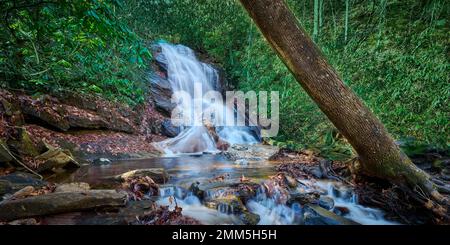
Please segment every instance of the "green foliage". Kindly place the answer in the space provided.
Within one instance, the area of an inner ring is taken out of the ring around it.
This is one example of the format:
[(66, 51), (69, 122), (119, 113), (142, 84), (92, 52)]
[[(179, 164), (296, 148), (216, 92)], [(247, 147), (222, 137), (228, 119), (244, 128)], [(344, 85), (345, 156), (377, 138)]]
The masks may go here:
[[(355, 1), (332, 0), (321, 1), (317, 42), (324, 54), (341, 75), (344, 80), (368, 105), (385, 124), (390, 132), (397, 138), (414, 137), (420, 142), (434, 144), (442, 148), (448, 148), (449, 93), (448, 26), (449, 6), (448, 1), (440, 0), (421, 1), (407, 0), (373, 1), (361, 0)], [(181, 42), (199, 50), (205, 50), (225, 66), (229, 79), (241, 90), (280, 90), (280, 112), (281, 130), (280, 135), (273, 140), (294, 148), (317, 146), (325, 152), (333, 151), (349, 153), (349, 149), (334, 128), (293, 78), (287, 69), (270, 48), (237, 0), (212, 1), (176, 0), (145, 1), (133, 0), (145, 8), (149, 16), (158, 16), (157, 20), (149, 21), (146, 27), (155, 39), (164, 38), (174, 42)], [(289, 5), (305, 29), (312, 34), (314, 20), (314, 1), (300, 1), (288, 0)], [(140, 22), (134, 18), (135, 23)]]
[[(350, 149), (343, 139), (293, 78), (285, 66), (275, 55), (237, 0), (130, 0), (124, 1), (88, 0), (60, 1), (42, 4), (40, 0), (28, 1), (4, 1), (0, 2), (2, 15), (0, 41), (2, 48), (0, 55), (0, 65), (2, 80), (7, 81), (10, 86), (37, 91), (66, 88), (97, 93), (133, 103), (141, 101), (144, 93), (142, 84), (150, 55), (141, 38), (147, 41), (162, 39), (187, 45), (201, 52), (208, 52), (216, 62), (222, 63), (233, 86), (242, 90), (280, 90), (280, 135), (271, 140), (293, 148), (318, 147), (326, 154), (350, 154)], [(397, 139), (413, 137), (422, 143), (448, 148), (450, 79), (448, 54), (449, 40), (449, 2), (444, 0), (384, 0), (380, 1), (354, 0), (286, 1), (305, 29), (312, 34), (316, 21), (317, 35), (316, 41), (329, 61), (337, 70), (345, 81), (368, 105)], [(314, 19), (314, 1), (318, 5), (318, 18)]]
[(127, 27), (117, 16), (116, 9), (121, 7), (122, 2), (118, 0), (64, 0), (52, 2), (44, 1), (1, 1), (0, 6), (0, 11), (2, 15), (0, 41), (2, 48), (0, 55), (0, 77), (9, 87), (36, 92), (73, 89), (83, 92), (96, 93), (132, 104), (143, 102), (144, 91), (143, 86), (145, 68), (151, 55), (140, 38)]

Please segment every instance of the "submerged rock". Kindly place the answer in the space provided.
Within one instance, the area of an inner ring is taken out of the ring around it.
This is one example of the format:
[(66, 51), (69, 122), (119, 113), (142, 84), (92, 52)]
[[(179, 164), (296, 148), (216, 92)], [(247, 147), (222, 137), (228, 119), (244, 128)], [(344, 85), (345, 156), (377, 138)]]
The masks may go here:
[(113, 190), (90, 190), (83, 192), (68, 192), (52, 193), (44, 195), (35, 196), (22, 199), (4, 201), (0, 203), (0, 220), (7, 221), (32, 217), (39, 216), (85, 210), (106, 207), (117, 207), (124, 206), (126, 202), (126, 194), (122, 192), (118, 192)]
[(95, 159), (93, 162), (93, 164), (100, 165), (107, 165), (112, 163), (111, 160), (110, 160), (107, 158), (97, 158), (99, 159)]
[(350, 213), (350, 210), (346, 207), (339, 206), (335, 206), (333, 210), (335, 214), (336, 213), (338, 215), (343, 216)]
[(14, 172), (14, 173), (4, 176), (0, 176), (0, 197), (6, 194), (17, 192), (25, 187), (30, 186), (37, 188), (45, 186), (47, 184), (46, 182), (39, 179), (35, 178), (35, 176), (27, 173), (19, 172)]
[(306, 204), (304, 208), (305, 209), (304, 214), (304, 224), (307, 225), (359, 225), (359, 223), (353, 221), (340, 216), (319, 206), (310, 204)]
[(14, 193), (12, 196), (13, 199), (18, 199), (26, 197), (33, 193), (35, 190), (36, 189), (32, 186), (27, 186)]

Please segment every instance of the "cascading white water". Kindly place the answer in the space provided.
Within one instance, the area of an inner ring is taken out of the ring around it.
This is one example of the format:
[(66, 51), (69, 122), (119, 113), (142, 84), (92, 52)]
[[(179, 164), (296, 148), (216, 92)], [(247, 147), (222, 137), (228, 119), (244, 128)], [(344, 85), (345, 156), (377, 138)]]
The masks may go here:
[[(234, 113), (232, 108), (227, 108), (222, 101), (218, 101), (212, 102), (203, 98), (196, 98), (196, 95), (200, 95), (205, 94), (211, 91), (215, 91), (220, 87), (218, 72), (211, 66), (198, 60), (191, 49), (182, 45), (174, 45), (166, 43), (160, 43), (161, 51), (167, 63), (167, 74), (170, 85), (174, 93), (182, 91), (190, 95), (194, 102), (190, 103), (181, 102), (178, 106), (183, 114), (188, 115), (194, 115), (195, 105), (199, 102), (204, 112), (214, 107), (214, 111), (221, 110), (224, 114), (218, 113), (216, 120), (226, 120), (219, 116), (234, 118)], [(202, 125), (189, 126), (182, 127), (182, 132), (176, 137), (157, 143), (156, 146), (167, 154), (194, 153), (213, 152), (217, 151), (216, 143), (212, 136), (208, 133), (208, 129)], [(217, 134), (223, 139), (231, 144), (240, 144), (257, 143), (257, 141), (247, 128), (241, 127), (226, 126), (218, 128)], [(202, 86), (195, 86), (196, 83)]]
[[(384, 217), (384, 213), (380, 210), (359, 205), (352, 190), (345, 187), (339, 187), (339, 183), (330, 181), (323, 181), (311, 182), (307, 180), (302, 180), (302, 184), (306, 184), (309, 186), (302, 186), (297, 188), (297, 192), (301, 192), (304, 193), (314, 191), (319, 191), (332, 198), (334, 202), (334, 207), (344, 207), (348, 209), (349, 212), (344, 217), (364, 225), (396, 225), (396, 222), (386, 220)], [(261, 217), (259, 224), (265, 225), (270, 224), (302, 224), (301, 218), (302, 207), (297, 203), (295, 203), (290, 207), (284, 204), (277, 203), (274, 198), (268, 197), (264, 190), (265, 189), (260, 189), (255, 197), (247, 203), (247, 206), (250, 211), (257, 214)], [(329, 211), (334, 211), (334, 208), (333, 209)]]

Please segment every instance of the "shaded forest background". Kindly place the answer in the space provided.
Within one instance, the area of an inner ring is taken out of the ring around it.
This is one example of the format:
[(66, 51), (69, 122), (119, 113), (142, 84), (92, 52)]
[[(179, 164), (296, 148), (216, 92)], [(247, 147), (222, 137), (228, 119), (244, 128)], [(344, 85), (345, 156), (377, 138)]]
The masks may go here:
[[(0, 80), (3, 87), (24, 90), (32, 94), (50, 93), (67, 90), (75, 90), (81, 93), (94, 93), (135, 106), (143, 102), (148, 90), (148, 71), (151, 58), (150, 44), (161, 39), (187, 45), (208, 56), (225, 69), (229, 86), (243, 90), (280, 90), (280, 135), (270, 141), (273, 143), (294, 148), (313, 147), (334, 159), (351, 155), (351, 149), (294, 79), (266, 42), (237, 0), (136, 0), (12, 1), (0, 1), (0, 46)], [(428, 147), (448, 150), (449, 120), (449, 28), (450, 4), (444, 0), (317, 0), (301, 1), (287, 0), (288, 4), (302, 24), (314, 39), (330, 62), (342, 76), (344, 80), (368, 105), (396, 138), (403, 142), (407, 153), (412, 154)]]

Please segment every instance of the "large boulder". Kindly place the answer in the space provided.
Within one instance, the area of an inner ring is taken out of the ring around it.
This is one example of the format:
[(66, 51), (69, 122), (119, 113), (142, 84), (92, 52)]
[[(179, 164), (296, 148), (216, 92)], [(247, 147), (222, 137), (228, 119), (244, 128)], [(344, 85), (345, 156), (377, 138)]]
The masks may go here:
[[(94, 102), (90, 102), (81, 95), (76, 95), (69, 92), (70, 99), (65, 98), (61, 101), (54, 97), (48, 96), (42, 96), (36, 99), (26, 95), (22, 95), (18, 97), (21, 109), (27, 120), (36, 122), (41, 125), (53, 127), (62, 131), (66, 131), (72, 128), (98, 129), (102, 128), (129, 133), (136, 132), (135, 122), (133, 119), (137, 119), (137, 114), (130, 108), (126, 106), (111, 103), (100, 98), (89, 96)], [(61, 98), (64, 96), (57, 95)], [(64, 101), (69, 104), (61, 102)]]
[(53, 171), (67, 167), (79, 167), (81, 166), (74, 158), (69, 150), (64, 150), (56, 148), (50, 148), (49, 150), (42, 154), (36, 157), (36, 160), (44, 162), (38, 166), (38, 172), (42, 172), (44, 171), (51, 170)]
[(65, 192), (53, 193), (14, 200), (8, 200), (0, 203), (0, 220), (7, 221), (32, 217), (86, 210), (107, 207), (120, 207), (126, 205), (126, 193), (114, 191), (115, 190), (91, 190), (83, 192)]
[(9, 140), (8, 143), (11, 147), (15, 149), (17, 153), (22, 156), (30, 156), (35, 157), (39, 155), (39, 150), (37, 146), (31, 139), (29, 134), (25, 128), (19, 128), (16, 137), (15, 136), (14, 139)]
[(39, 121), (47, 124), (62, 131), (66, 131), (70, 128), (70, 124), (65, 115), (61, 115), (59, 112), (63, 109), (60, 105), (51, 105), (54, 101), (44, 96), (35, 100), (28, 96), (19, 96), (19, 99), (22, 112), (25, 116), (32, 120)]

